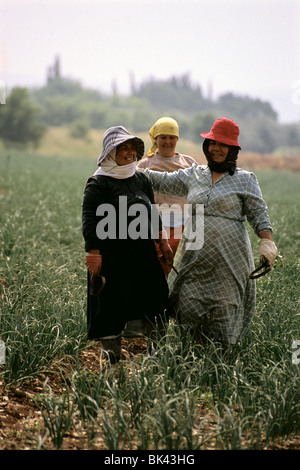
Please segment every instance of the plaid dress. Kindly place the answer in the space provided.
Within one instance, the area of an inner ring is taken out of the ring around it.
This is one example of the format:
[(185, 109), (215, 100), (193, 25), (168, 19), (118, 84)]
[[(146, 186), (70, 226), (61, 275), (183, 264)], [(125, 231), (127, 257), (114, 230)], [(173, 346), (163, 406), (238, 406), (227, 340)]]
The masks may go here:
[(257, 235), (263, 231), (272, 231), (265, 201), (264, 202), (258, 182), (254, 174), (238, 168), (232, 176), (226, 171), (213, 185), (210, 170), (207, 166), (195, 164), (190, 168), (172, 173), (153, 172), (145, 170), (151, 181), (156, 192), (187, 197), (188, 203), (194, 205), (201, 204), (204, 209), (204, 231), (203, 244), (197, 249), (189, 249), (187, 245), (186, 228), (181, 239), (174, 261), (174, 266), (179, 274), (172, 270), (169, 276), (170, 301), (176, 316), (181, 323), (197, 327), (201, 325), (206, 328), (207, 333), (227, 344), (233, 344), (243, 337), (252, 319), (255, 309), (255, 280), (249, 280), (249, 273), (254, 269), (254, 265), (250, 241), (244, 223), (247, 220)]

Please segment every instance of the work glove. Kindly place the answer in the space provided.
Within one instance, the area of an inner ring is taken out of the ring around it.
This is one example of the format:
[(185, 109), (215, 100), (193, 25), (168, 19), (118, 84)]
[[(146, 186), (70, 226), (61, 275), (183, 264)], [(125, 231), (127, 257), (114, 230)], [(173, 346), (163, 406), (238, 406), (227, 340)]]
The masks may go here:
[(102, 255), (98, 254), (87, 254), (86, 257), (85, 263), (89, 272), (91, 273), (93, 277), (100, 273), (101, 268), (102, 264)]
[(269, 265), (275, 260), (278, 254), (278, 250), (275, 244), (272, 240), (266, 238), (262, 238), (261, 240), (261, 244), (259, 252), (260, 261), (264, 261), (264, 257), (266, 259)]

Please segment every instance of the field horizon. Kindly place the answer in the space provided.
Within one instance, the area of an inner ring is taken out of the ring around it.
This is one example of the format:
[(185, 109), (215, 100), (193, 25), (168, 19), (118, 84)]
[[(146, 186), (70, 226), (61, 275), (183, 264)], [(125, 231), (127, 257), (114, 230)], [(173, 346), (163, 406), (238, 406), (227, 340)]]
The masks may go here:
[[(24, 150), (36, 154), (48, 156), (73, 157), (86, 158), (90, 160), (94, 160), (96, 166), (97, 159), (102, 147), (102, 136), (106, 130), (90, 129), (85, 137), (81, 138), (73, 138), (68, 127), (48, 127), (40, 143), (35, 147), (30, 146)], [(273, 154), (262, 154), (241, 150), (239, 154), (238, 165), (243, 168), (248, 170), (273, 169), (300, 172), (300, 148), (278, 148)], [(198, 143), (179, 138), (176, 150), (181, 153), (191, 155), (199, 164), (206, 164), (206, 160), (202, 150), (201, 136)], [(144, 140), (145, 146), (145, 151), (147, 151), (151, 144), (148, 133), (137, 133), (137, 135)], [(0, 140), (0, 151), (10, 153), (14, 149), (5, 149)]]

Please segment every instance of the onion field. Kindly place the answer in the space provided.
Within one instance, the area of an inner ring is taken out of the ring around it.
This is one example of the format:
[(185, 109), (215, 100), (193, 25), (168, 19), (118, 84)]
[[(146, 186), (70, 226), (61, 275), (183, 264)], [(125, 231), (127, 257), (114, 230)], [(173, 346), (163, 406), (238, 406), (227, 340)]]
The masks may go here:
[[(123, 339), (121, 363), (112, 366), (105, 364), (100, 367), (99, 356), (100, 344), (86, 340), (86, 274), (84, 246), (81, 231), (81, 203), (85, 182), (95, 169), (95, 160), (79, 157), (48, 156), (18, 151), (2, 150), (0, 154), (0, 336), (3, 346), (0, 358), (0, 450), (72, 450), (187, 451), (191, 453), (201, 450), (241, 450), (300, 449), (300, 361), (299, 252), (300, 172), (268, 169), (254, 171), (260, 183), (274, 229), (273, 238), (282, 256), (269, 274), (257, 281), (257, 313), (246, 336), (225, 358), (215, 343), (202, 347), (182, 328), (171, 322), (166, 333), (152, 345), (152, 354), (148, 355), (146, 338)], [(248, 228), (256, 264), (258, 264), (259, 239)]]

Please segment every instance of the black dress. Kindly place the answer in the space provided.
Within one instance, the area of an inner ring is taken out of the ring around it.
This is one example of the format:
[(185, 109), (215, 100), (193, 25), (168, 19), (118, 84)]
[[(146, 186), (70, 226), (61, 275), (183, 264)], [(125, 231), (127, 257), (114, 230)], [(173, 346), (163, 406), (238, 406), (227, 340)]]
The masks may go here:
[[(150, 231), (150, 217), (155, 203), (151, 183), (143, 172), (137, 171), (132, 177), (124, 179), (117, 179), (103, 175), (92, 176), (87, 182), (84, 193), (82, 208), (82, 231), (85, 243), (85, 250), (99, 249), (102, 256), (102, 266), (100, 275), (105, 277), (106, 284), (99, 296), (90, 295), (90, 276), (88, 272), (87, 329), (88, 339), (96, 339), (100, 337), (120, 334), (129, 320), (146, 319), (153, 321), (167, 309), (168, 299), (168, 285), (156, 251), (154, 242), (149, 230), (147, 238), (131, 238), (124, 234), (124, 223), (120, 224), (119, 220), (127, 220), (127, 228), (135, 227), (139, 214), (135, 216), (127, 213), (134, 204), (140, 204), (147, 209), (147, 225)], [(107, 239), (103, 234), (106, 228)]]

